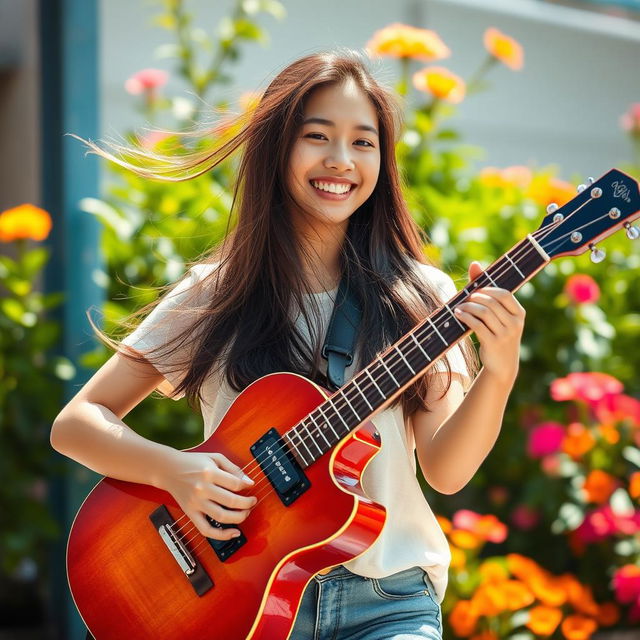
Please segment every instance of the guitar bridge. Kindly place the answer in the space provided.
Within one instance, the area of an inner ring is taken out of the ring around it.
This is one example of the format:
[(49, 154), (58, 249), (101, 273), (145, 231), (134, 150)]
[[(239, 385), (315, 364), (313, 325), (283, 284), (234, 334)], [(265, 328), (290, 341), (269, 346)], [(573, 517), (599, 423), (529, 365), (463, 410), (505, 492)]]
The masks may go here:
[(160, 505), (149, 517), (160, 537), (183, 574), (189, 581), (197, 595), (202, 596), (215, 585), (202, 566), (196, 561), (179, 534), (179, 529), (174, 528), (175, 522), (165, 505)]

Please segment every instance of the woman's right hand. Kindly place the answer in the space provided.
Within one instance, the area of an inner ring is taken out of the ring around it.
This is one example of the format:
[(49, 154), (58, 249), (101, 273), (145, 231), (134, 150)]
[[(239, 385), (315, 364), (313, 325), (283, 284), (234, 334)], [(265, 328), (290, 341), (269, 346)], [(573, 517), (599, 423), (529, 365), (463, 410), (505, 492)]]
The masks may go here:
[(205, 514), (221, 523), (239, 523), (245, 520), (251, 509), (257, 502), (257, 497), (239, 494), (254, 486), (254, 482), (237, 466), (220, 453), (208, 453), (173, 450), (161, 481), (161, 488), (169, 492), (202, 535), (219, 540), (229, 540), (241, 534), (235, 527), (220, 529), (213, 526), (205, 519)]

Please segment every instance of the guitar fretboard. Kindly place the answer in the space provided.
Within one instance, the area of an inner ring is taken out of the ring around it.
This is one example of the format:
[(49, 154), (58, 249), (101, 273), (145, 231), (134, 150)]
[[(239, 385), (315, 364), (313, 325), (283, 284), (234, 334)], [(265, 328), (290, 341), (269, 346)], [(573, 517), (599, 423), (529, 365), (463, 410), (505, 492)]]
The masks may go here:
[(329, 451), (343, 438), (388, 404), (466, 334), (470, 331), (452, 311), (476, 289), (492, 285), (514, 292), (548, 262), (548, 257), (532, 236), (527, 237), (489, 267), (478, 277), (374, 360), (300, 422), (284, 434), (284, 439), (301, 466), (305, 468)]

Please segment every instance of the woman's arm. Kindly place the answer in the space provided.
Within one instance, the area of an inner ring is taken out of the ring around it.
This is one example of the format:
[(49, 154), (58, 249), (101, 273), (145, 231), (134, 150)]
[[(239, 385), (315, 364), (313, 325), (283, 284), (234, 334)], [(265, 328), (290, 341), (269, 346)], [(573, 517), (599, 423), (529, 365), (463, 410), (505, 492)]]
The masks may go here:
[(464, 397), (461, 375), (453, 374), (451, 388), (442, 399), (437, 399), (443, 389), (445, 374), (439, 375), (429, 391), (431, 412), (417, 411), (411, 417), (415, 437), (418, 460), (425, 479), (435, 490), (449, 495), (460, 490), (469, 482), (493, 447), (499, 433), (508, 396), (512, 386), (503, 380), (497, 380), (484, 367), (473, 382), (468, 392)]
[(251, 480), (246, 479), (241, 469), (220, 454), (182, 451), (149, 440), (136, 433), (120, 419), (152, 392), (164, 377), (150, 364), (135, 363), (117, 353), (95, 373), (79, 392), (63, 409), (54, 421), (50, 437), (53, 448), (98, 473), (121, 480), (152, 485), (171, 493), (202, 534), (219, 539), (229, 539), (237, 530), (233, 528), (222, 530), (213, 527), (206, 521), (204, 514), (224, 523), (238, 523), (244, 520), (256, 502), (255, 498), (236, 494), (254, 485)]
[[(464, 397), (460, 380), (452, 380), (451, 388), (443, 398), (438, 399), (444, 387), (435, 383), (426, 400), (432, 412), (417, 411), (411, 417), (413, 425), (419, 462), (426, 480), (437, 490), (443, 493), (456, 493), (469, 482), (494, 445), (500, 430), (507, 401), (518, 372), (520, 344), (526, 313), (510, 291), (494, 287), (486, 287), (473, 292), (465, 303), (460, 304), (455, 310), (459, 319), (475, 332), (480, 344), (480, 356), (483, 367)], [(469, 268), (470, 281), (478, 276), (482, 269), (475, 261)]]

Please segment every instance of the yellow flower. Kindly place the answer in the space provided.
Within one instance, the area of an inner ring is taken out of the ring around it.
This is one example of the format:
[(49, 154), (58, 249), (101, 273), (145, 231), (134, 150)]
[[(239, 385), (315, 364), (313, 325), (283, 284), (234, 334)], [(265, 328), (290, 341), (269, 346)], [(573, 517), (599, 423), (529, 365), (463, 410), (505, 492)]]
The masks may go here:
[(380, 56), (389, 56), (399, 58), (411, 58), (428, 61), (444, 58), (450, 56), (450, 51), (440, 38), (436, 32), (399, 23), (395, 23), (375, 32), (371, 40), (367, 43), (366, 48), (371, 57)]
[(42, 209), (31, 204), (24, 204), (14, 208), (6, 210), (0, 214), (0, 242), (10, 242), (19, 239), (31, 239), (37, 241), (43, 241), (48, 235), (52, 226), (52, 221), (49, 213)]
[(413, 83), (416, 89), (430, 93), (437, 98), (445, 100), (452, 103), (458, 103), (462, 101), (465, 95), (466, 87), (465, 82), (458, 76), (443, 67), (432, 66), (423, 69), (417, 72), (413, 75)]
[(494, 27), (489, 27), (484, 34), (484, 44), (489, 53), (495, 58), (499, 60), (509, 67), (514, 70), (520, 70), (523, 66), (523, 51), (521, 45), (514, 39), (504, 34)]

